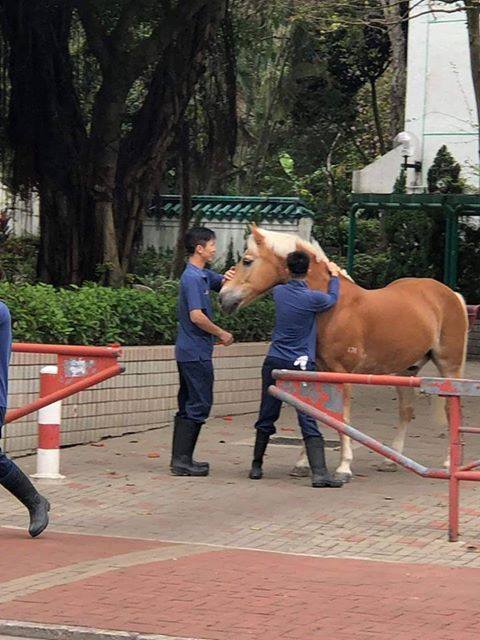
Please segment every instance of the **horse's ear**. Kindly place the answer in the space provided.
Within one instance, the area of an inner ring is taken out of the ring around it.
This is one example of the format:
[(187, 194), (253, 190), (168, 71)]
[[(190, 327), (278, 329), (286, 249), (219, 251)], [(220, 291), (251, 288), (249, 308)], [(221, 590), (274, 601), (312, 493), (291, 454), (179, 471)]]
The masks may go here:
[(264, 242), (264, 238), (255, 223), (252, 223), (251, 230), (252, 235), (257, 245), (259, 246)]

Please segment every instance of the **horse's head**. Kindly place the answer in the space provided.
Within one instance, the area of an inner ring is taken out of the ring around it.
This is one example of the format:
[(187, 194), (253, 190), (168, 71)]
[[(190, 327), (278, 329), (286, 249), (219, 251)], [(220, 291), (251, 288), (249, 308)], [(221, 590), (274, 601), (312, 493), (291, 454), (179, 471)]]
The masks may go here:
[(248, 239), (246, 250), (242, 258), (235, 268), (235, 274), (232, 280), (226, 282), (220, 293), (220, 301), (223, 312), (232, 313), (245, 306), (277, 284), (286, 282), (289, 277), (286, 267), (286, 258), (289, 253), (299, 249), (306, 251), (317, 262), (328, 260), (318, 244), (308, 242), (291, 233), (279, 232), (264, 230), (252, 225), (251, 234)]
[[(235, 274), (232, 280), (226, 282), (220, 291), (220, 302), (222, 310), (226, 313), (232, 313), (245, 306), (280, 282), (285, 282), (287, 278), (285, 263), (285, 258), (277, 255), (267, 240), (265, 233), (254, 225), (251, 230), (252, 232), (247, 241), (247, 247), (241, 259), (235, 267)], [(269, 236), (274, 232), (266, 232)]]

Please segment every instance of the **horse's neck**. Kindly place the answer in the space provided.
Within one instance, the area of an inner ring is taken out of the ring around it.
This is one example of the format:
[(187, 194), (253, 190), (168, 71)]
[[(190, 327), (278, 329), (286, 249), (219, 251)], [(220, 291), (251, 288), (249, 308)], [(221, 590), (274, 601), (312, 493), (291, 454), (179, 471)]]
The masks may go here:
[[(318, 290), (325, 292), (327, 291), (330, 278), (330, 274), (325, 262), (318, 263), (311, 263), (310, 271), (306, 281), (311, 289)], [(341, 289), (342, 293), (342, 298), (348, 297), (356, 292), (362, 289), (353, 283), (353, 282), (342, 276), (340, 276)]]

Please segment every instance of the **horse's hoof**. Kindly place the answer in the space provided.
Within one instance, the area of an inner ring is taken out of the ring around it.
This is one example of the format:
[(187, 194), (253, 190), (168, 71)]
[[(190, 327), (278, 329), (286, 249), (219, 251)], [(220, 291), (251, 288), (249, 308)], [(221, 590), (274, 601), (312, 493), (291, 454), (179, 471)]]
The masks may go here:
[(336, 480), (340, 480), (341, 481), (345, 484), (351, 482), (353, 478), (353, 474), (344, 472), (335, 472), (334, 477)]
[(309, 477), (310, 475), (310, 468), (308, 467), (295, 467), (290, 471), (289, 475), (293, 477)]
[(398, 471), (398, 466), (395, 462), (385, 461), (377, 467), (377, 471), (380, 472), (394, 472)]

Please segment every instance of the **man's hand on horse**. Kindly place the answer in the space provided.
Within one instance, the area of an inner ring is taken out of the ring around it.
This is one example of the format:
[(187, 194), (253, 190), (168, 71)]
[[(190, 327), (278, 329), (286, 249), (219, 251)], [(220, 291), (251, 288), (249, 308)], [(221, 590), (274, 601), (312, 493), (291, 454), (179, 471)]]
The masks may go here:
[(235, 267), (231, 267), (231, 268), (227, 270), (225, 274), (223, 275), (224, 281), (228, 281), (232, 280), (235, 275)]
[(339, 274), (341, 269), (335, 262), (329, 261), (327, 263), (327, 267), (332, 277), (337, 277)]

